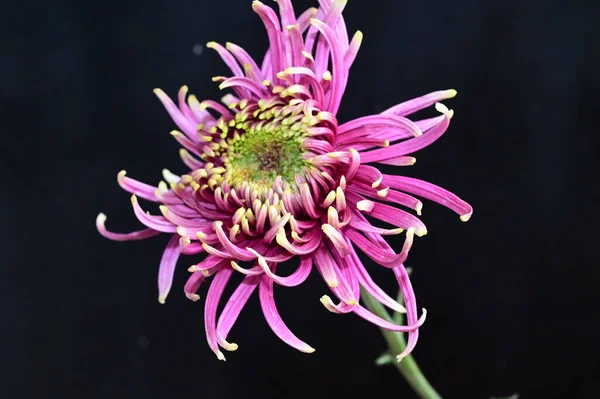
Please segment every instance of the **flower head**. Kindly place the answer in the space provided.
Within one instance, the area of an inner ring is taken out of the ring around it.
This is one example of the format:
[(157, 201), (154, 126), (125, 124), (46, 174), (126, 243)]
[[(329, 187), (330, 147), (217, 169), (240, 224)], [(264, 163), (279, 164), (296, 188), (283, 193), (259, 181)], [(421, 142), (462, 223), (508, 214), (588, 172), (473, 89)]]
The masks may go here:
[[(354, 313), (385, 329), (409, 333), (408, 345), (401, 359), (414, 348), (426, 311), (419, 318), (414, 294), (403, 264), (416, 236), (426, 235), (426, 227), (413, 213), (420, 215), (422, 204), (418, 197), (430, 199), (456, 211), (465, 222), (471, 216), (472, 208), (453, 194), (422, 180), (380, 173), (375, 164), (407, 166), (416, 162), (410, 154), (431, 144), (447, 130), (453, 112), (438, 102), (455, 96), (455, 90), (438, 91), (397, 105), (382, 113), (339, 124), (336, 116), (348, 79), (350, 69), (363, 39), (360, 31), (349, 41), (342, 13), (346, 0), (321, 0), (319, 9), (311, 8), (297, 17), (289, 0), (278, 0), (279, 14), (257, 0), (252, 5), (267, 29), (270, 46), (260, 67), (243, 49), (229, 42), (225, 47), (211, 41), (207, 46), (217, 51), (234, 76), (212, 78), (223, 88), (234, 92), (223, 97), (221, 103), (209, 100), (201, 102), (183, 86), (179, 92), (177, 106), (160, 88), (154, 91), (180, 130), (170, 133), (183, 147), (179, 153), (189, 171), (179, 177), (164, 169), (164, 179), (155, 188), (127, 177), (124, 171), (117, 176), (121, 187), (133, 194), (131, 200), (135, 214), (147, 229), (127, 234), (107, 232), (103, 213), (98, 216), (97, 228), (105, 237), (120, 241), (144, 239), (164, 232), (171, 235), (158, 270), (159, 301), (163, 303), (171, 288), (174, 270), (180, 254), (206, 256), (188, 269), (192, 273), (184, 289), (188, 298), (197, 302), (199, 286), (211, 279), (205, 304), (205, 325), (208, 344), (220, 360), (225, 358), (219, 347), (232, 352), (238, 345), (226, 341), (231, 328), (253, 291), (258, 288), (260, 301), (266, 320), (276, 335), (292, 347), (309, 354), (315, 350), (295, 336), (284, 324), (275, 306), (273, 284), (290, 287), (302, 284), (314, 266), (328, 285), (338, 303), (325, 294), (320, 300), (331, 313)], [(378, 264), (391, 269), (399, 282), (406, 309), (374, 283), (357, 254), (357, 248)], [(361, 287), (390, 309), (407, 313), (407, 326), (395, 325), (373, 314), (359, 304)], [(246, 275), (217, 319), (217, 305), (233, 272)], [(405, 116), (435, 104), (440, 116), (413, 122)], [(405, 242), (399, 253), (392, 250), (383, 237), (404, 233)], [(137, 197), (159, 203), (161, 215), (152, 215), (142, 210)], [(299, 257), (299, 267), (285, 278), (278, 274), (292, 257)], [(389, 230), (373, 226), (368, 218), (378, 219), (392, 226)]]

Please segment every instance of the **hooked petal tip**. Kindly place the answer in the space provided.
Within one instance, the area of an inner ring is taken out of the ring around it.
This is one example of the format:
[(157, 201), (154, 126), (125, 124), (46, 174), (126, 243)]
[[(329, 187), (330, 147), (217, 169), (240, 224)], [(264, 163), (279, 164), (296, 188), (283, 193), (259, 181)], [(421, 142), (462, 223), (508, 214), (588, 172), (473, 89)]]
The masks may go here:
[(225, 345), (225, 349), (232, 352), (232, 351), (236, 351), (239, 347), (238, 344), (234, 343), (228, 343)]
[(460, 216), (460, 220), (464, 222), (465, 222), (469, 221), (473, 213), (473, 211), (472, 211), (468, 213)]
[(107, 218), (107, 216), (103, 213), (102, 212), (97, 215), (96, 222), (97, 224), (104, 225), (105, 222)]
[(443, 104), (439, 102), (435, 104), (435, 107), (437, 111), (444, 114), (450, 119), (453, 117), (454, 113), (454, 111), (449, 109)]
[(417, 215), (421, 216), (422, 214), (423, 203), (419, 201), (416, 206), (416, 209), (415, 209), (417, 213)]

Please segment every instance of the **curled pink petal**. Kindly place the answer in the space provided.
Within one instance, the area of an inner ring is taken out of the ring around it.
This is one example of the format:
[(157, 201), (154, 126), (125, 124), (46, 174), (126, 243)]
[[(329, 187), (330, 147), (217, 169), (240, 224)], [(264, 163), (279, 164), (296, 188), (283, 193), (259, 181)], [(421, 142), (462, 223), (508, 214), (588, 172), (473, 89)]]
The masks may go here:
[(200, 296), (196, 293), (201, 285), (206, 279), (206, 275), (200, 271), (195, 271), (197, 272), (192, 273), (184, 287), (184, 292), (187, 298), (195, 302), (199, 300)]
[(165, 249), (160, 263), (158, 277), (158, 286), (159, 296), (158, 301), (162, 304), (164, 304), (167, 296), (172, 286), (174, 272), (176, 264), (180, 254), (179, 241), (179, 236), (175, 234), (172, 236)]
[(237, 344), (227, 342), (226, 340), (229, 333), (243, 308), (251, 295), (258, 285), (261, 279), (261, 276), (249, 276), (244, 279), (236, 289), (228, 301), (219, 318), (216, 329), (218, 344), (227, 350), (232, 351), (237, 349)]
[(354, 307), (352, 311), (361, 317), (370, 322), (384, 329), (393, 331), (398, 332), (409, 332), (417, 331), (419, 327), (421, 327), (424, 322), (426, 318), (427, 312), (425, 309), (422, 309), (422, 314), (418, 321), (412, 324), (406, 326), (398, 325), (392, 323), (375, 315), (363, 307), (359, 305)]
[(283, 69), (283, 50), (280, 24), (274, 11), (269, 7), (258, 1), (254, 1), (252, 5), (254, 11), (259, 15), (265, 26), (267, 31), (270, 43), (270, 53), (269, 51), (271, 70), (274, 75), (275, 74)]
[[(399, 283), (407, 311), (407, 321), (410, 326), (418, 322), (418, 318), (415, 295), (407, 272), (403, 264), (401, 264), (393, 269)], [(402, 359), (410, 354), (416, 345), (418, 338), (418, 329), (409, 332), (407, 345), (405, 349), (402, 353), (397, 355), (397, 360), (399, 363)], [(425, 315), (425, 309), (423, 309), (423, 318)]]
[(131, 198), (132, 205), (134, 210), (134, 212), (140, 222), (152, 229), (160, 232), (169, 233), (173, 233), (177, 232), (177, 226), (171, 223), (163, 217), (149, 215), (144, 212), (139, 205), (139, 204), (135, 195), (134, 194)]
[(205, 306), (205, 325), (207, 342), (219, 360), (225, 360), (225, 357), (219, 349), (217, 338), (217, 334), (216, 317), (218, 305), (224, 290), (232, 274), (233, 270), (229, 268), (223, 268), (216, 273), (210, 286), (207, 296)]
[(358, 257), (355, 251), (353, 249), (351, 255), (345, 259), (351, 266), (353, 271), (355, 271), (360, 284), (363, 288), (377, 300), (385, 306), (397, 312), (404, 313), (406, 312), (405, 307), (393, 299), (380, 288), (373, 280)]
[(391, 115), (404, 116), (409, 115), (415, 112), (433, 105), (438, 102), (455, 97), (457, 93), (456, 90), (451, 89), (447, 90), (437, 91), (399, 104), (383, 112), (382, 114)]
[(346, 236), (359, 248), (368, 256), (376, 262), (383, 266), (391, 268), (403, 262), (407, 259), (408, 253), (413, 243), (414, 237), (414, 229), (410, 228), (407, 232), (407, 235), (402, 250), (399, 254), (391, 253), (375, 245), (368, 239), (355, 230), (349, 228), (346, 232)]
[(321, 33), (325, 38), (328, 44), (331, 55), (333, 70), (332, 77), (333, 75), (330, 99), (327, 108), (327, 110), (333, 114), (336, 114), (339, 108), (345, 87), (346, 83), (346, 76), (347, 72), (344, 65), (342, 50), (337, 42), (335, 38), (335, 34), (327, 24), (316, 19), (312, 19), (311, 22)]
[(473, 209), (469, 204), (462, 200), (454, 194), (440, 187), (430, 183), (417, 179), (401, 176), (383, 175), (383, 183), (393, 188), (407, 192), (433, 201), (445, 206), (460, 215), (461, 221), (468, 221), (472, 215)]
[(245, 76), (238, 63), (231, 53), (224, 47), (218, 43), (214, 42), (209, 42), (206, 46), (211, 49), (216, 50), (225, 63), (231, 70), (234, 76), (241, 77)]
[(340, 271), (337, 265), (329, 251), (326, 245), (321, 245), (315, 253), (313, 258), (315, 266), (334, 294), (347, 305), (353, 306), (358, 304), (357, 298), (355, 298), (354, 294), (345, 276)]
[(281, 318), (277, 310), (274, 299), (273, 290), (273, 280), (264, 274), (260, 283), (259, 294), (261, 306), (267, 322), (275, 334), (284, 342), (298, 350), (305, 353), (312, 353), (316, 350), (299, 339), (290, 331)]
[[(367, 200), (357, 201), (357, 208), (362, 211), (366, 212), (370, 216), (395, 226), (405, 229), (414, 228), (417, 235), (422, 236), (427, 234), (427, 228), (421, 220), (409, 213), (397, 208), (377, 202)], [(367, 202), (368, 206), (363, 204)]]
[(195, 124), (184, 116), (180, 110), (166, 94), (160, 89), (155, 89), (154, 92), (159, 99), (162, 103), (167, 111), (170, 115), (181, 131), (185, 133), (188, 138), (193, 141), (197, 141), (196, 134), (196, 128)]
[(102, 213), (99, 213), (96, 219), (96, 225), (97, 229), (101, 235), (105, 237), (114, 241), (128, 241), (143, 240), (157, 235), (161, 233), (161, 232), (149, 228), (142, 230), (129, 233), (116, 233), (108, 231), (105, 226), (106, 215)]
[(256, 81), (243, 77), (233, 77), (225, 80), (219, 87), (223, 89), (231, 87), (237, 87), (247, 91), (256, 97), (260, 98), (260, 97), (264, 96), (266, 92), (263, 86), (259, 85)]
[(440, 118), (439, 123), (424, 134), (418, 137), (413, 138), (391, 146), (387, 148), (373, 150), (371, 151), (361, 152), (361, 162), (366, 163), (376, 162), (394, 157), (403, 156), (412, 153), (428, 146), (442, 136), (449, 126), (450, 119), (446, 114)]
[(342, 136), (341, 140), (347, 140), (354, 137), (367, 136), (367, 137), (384, 129), (394, 128), (407, 133), (403, 136), (399, 136), (404, 138), (413, 137), (420, 137), (423, 133), (415, 123), (406, 118), (389, 115), (373, 115), (356, 119), (340, 126), (338, 132)]
[(294, 287), (299, 285), (303, 283), (309, 275), (311, 271), (312, 267), (312, 259), (309, 257), (304, 257), (300, 260), (300, 264), (294, 273), (286, 277), (282, 277), (277, 275), (271, 271), (266, 262), (262, 263), (260, 261), (265, 259), (263, 258), (259, 259), (259, 264), (266, 275), (267, 275), (277, 283), (277, 284), (288, 287)]
[(121, 187), (126, 191), (139, 197), (150, 201), (157, 202), (157, 199), (155, 193), (158, 187), (151, 186), (130, 178), (126, 176), (126, 172), (124, 170), (118, 173), (118, 182)]

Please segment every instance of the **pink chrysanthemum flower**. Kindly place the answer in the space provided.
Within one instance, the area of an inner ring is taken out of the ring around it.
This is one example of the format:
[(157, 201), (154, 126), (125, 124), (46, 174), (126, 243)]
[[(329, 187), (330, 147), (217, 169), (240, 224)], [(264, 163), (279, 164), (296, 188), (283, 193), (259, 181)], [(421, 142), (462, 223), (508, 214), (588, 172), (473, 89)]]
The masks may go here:
[[(208, 344), (220, 360), (225, 358), (219, 347), (232, 352), (238, 345), (227, 341), (230, 330), (253, 291), (258, 287), (260, 302), (268, 324), (279, 338), (298, 350), (309, 353), (315, 350), (295, 336), (284, 324), (275, 306), (273, 283), (289, 287), (300, 285), (315, 266), (339, 302), (325, 295), (320, 300), (331, 313), (355, 313), (381, 328), (408, 333), (408, 345), (398, 359), (412, 352), (426, 314), (424, 308), (419, 318), (413, 291), (403, 264), (415, 237), (426, 234), (426, 227), (417, 217), (397, 205), (421, 214), (422, 202), (414, 196), (430, 199), (456, 211), (464, 222), (469, 219), (473, 208), (450, 192), (429, 183), (412, 178), (382, 174), (373, 164), (405, 166), (415, 163), (410, 154), (431, 144), (447, 130), (453, 112), (438, 102), (455, 96), (455, 90), (438, 91), (395, 106), (382, 113), (339, 124), (336, 116), (348, 79), (349, 71), (361, 44), (362, 34), (358, 31), (349, 42), (342, 12), (347, 0), (320, 0), (320, 9), (311, 8), (297, 17), (289, 0), (277, 0), (280, 15), (257, 0), (252, 5), (267, 29), (270, 46), (260, 68), (243, 49), (229, 42), (225, 47), (212, 42), (207, 46), (217, 51), (232, 72), (234, 77), (215, 77), (221, 88), (234, 91), (222, 98), (223, 105), (211, 100), (200, 102), (183, 86), (178, 95), (178, 107), (159, 89), (154, 91), (180, 130), (171, 133), (183, 148), (180, 153), (190, 172), (179, 177), (167, 171), (157, 188), (131, 179), (122, 172), (117, 177), (122, 188), (131, 193), (134, 213), (147, 229), (127, 234), (107, 232), (103, 213), (97, 217), (97, 228), (104, 237), (119, 241), (144, 239), (162, 233), (172, 234), (160, 264), (158, 281), (159, 301), (163, 304), (171, 287), (175, 266), (180, 254), (191, 255), (206, 254), (203, 260), (187, 269), (192, 273), (184, 289), (186, 296), (196, 302), (200, 285), (212, 277), (205, 304), (205, 325)], [(358, 256), (356, 248), (377, 263), (392, 270), (399, 283), (406, 309), (374, 283)], [(390, 309), (406, 313), (407, 325), (395, 325), (377, 316), (359, 304), (361, 287)], [(246, 275), (217, 319), (217, 305), (233, 272)], [(440, 116), (413, 122), (405, 116), (435, 104)], [(150, 215), (141, 208), (137, 197), (159, 203), (162, 216)], [(382, 237), (404, 233), (404, 246), (397, 254)], [(299, 267), (286, 277), (279, 276), (284, 262), (298, 255)], [(368, 217), (391, 224), (392, 230), (373, 226)]]

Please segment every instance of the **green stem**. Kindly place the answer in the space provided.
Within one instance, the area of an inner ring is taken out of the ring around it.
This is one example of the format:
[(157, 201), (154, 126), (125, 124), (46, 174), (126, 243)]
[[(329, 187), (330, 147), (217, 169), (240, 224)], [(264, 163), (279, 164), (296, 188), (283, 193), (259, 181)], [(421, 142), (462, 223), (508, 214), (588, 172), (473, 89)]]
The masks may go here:
[[(410, 354), (399, 363), (395, 361), (393, 363), (409, 384), (421, 399), (441, 399), (441, 397), (426, 379), (413, 357)], [(361, 296), (367, 308), (377, 315), (391, 322), (402, 322), (402, 317), (397, 314), (394, 318), (390, 316), (384, 306), (363, 289), (361, 289)], [(394, 332), (385, 329), (381, 329), (382, 334), (388, 345), (389, 352), (393, 355), (402, 353), (406, 347), (406, 342), (403, 333)]]

